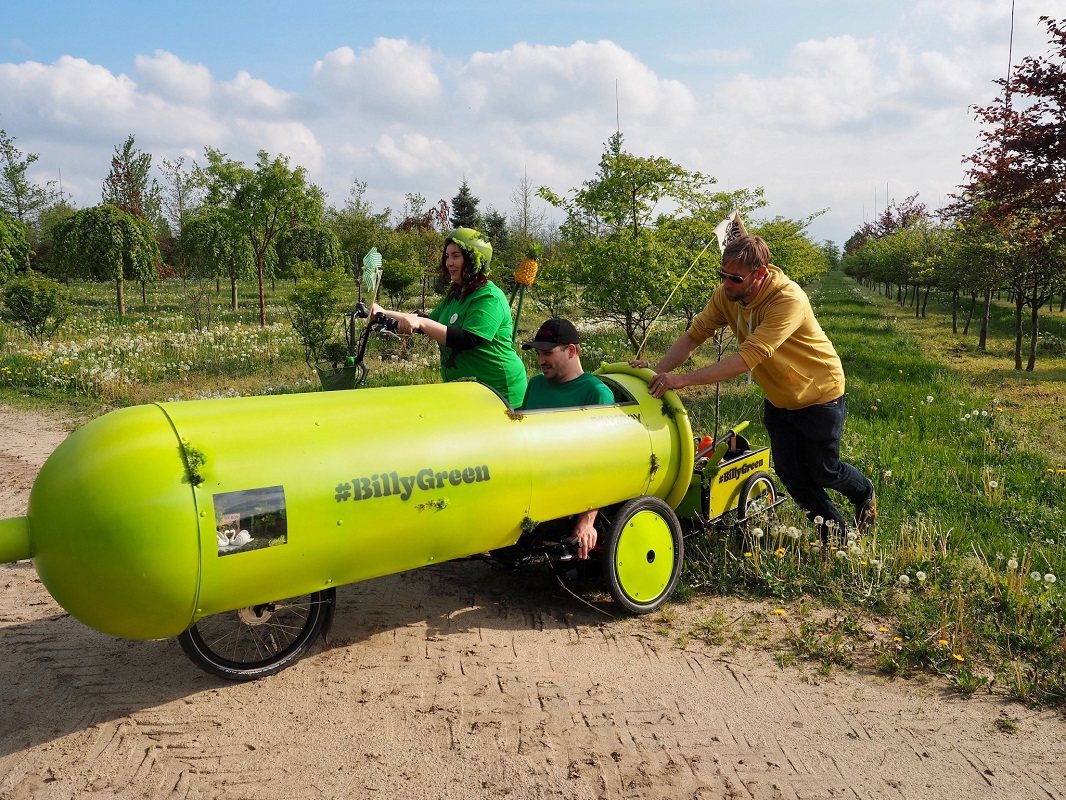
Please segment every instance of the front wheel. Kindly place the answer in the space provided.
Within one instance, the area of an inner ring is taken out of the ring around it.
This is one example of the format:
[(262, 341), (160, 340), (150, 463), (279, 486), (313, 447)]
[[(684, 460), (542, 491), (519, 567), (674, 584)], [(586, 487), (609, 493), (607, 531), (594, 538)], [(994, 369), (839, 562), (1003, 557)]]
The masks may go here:
[(318, 637), (329, 629), (334, 613), (336, 590), (332, 588), (308, 594), (213, 615), (200, 619), (178, 637), (181, 648), (194, 663), (208, 673), (227, 680), (248, 681), (274, 674), (293, 664), (303, 656)]
[(642, 496), (626, 502), (614, 516), (604, 544), (604, 577), (612, 597), (628, 612), (636, 615), (649, 613), (659, 608), (672, 593), (680, 576), (683, 559), (683, 537), (677, 517), (668, 504), (656, 497)]

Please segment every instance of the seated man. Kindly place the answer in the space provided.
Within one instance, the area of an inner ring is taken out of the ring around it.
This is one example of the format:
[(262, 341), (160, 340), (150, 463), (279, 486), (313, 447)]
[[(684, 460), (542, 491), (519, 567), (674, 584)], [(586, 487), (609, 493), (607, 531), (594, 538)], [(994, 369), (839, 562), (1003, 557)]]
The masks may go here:
[[(609, 404), (614, 402), (613, 392), (594, 375), (584, 373), (580, 359), (580, 344), (578, 332), (571, 322), (560, 318), (553, 318), (544, 322), (533, 339), (521, 345), (524, 350), (535, 349), (542, 374), (535, 376), (529, 381), (521, 411), (540, 409)], [(595, 509), (576, 515), (573, 533), (578, 541), (578, 558), (588, 559), (588, 552), (596, 545), (597, 535), (594, 523), (599, 510)]]
[(562, 318), (552, 318), (543, 323), (533, 340), (522, 344), (523, 350), (536, 349), (538, 365), (543, 373), (533, 377), (528, 384), (521, 410), (526, 411), (541, 409), (605, 404), (615, 402), (610, 389), (594, 375), (584, 373), (580, 359), (579, 335), (573, 324)]

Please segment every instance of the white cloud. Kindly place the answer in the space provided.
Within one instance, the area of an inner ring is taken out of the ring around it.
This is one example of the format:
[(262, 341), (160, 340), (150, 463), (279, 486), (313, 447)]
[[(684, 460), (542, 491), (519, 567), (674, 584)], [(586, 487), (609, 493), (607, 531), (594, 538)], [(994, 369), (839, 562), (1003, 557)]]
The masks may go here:
[(386, 134), (381, 135), (372, 151), (374, 157), (379, 158), (395, 172), (404, 177), (443, 173), (451, 175), (461, 174), (466, 162), (462, 154), (443, 140), (430, 138), (420, 133), (412, 133), (397, 137)]
[(233, 123), (233, 138), (240, 142), (240, 155), (231, 156), (250, 164), (254, 163), (257, 152), (263, 150), (272, 156), (282, 155), (289, 158), (291, 168), (302, 166), (308, 171), (310, 182), (317, 182), (316, 175), (321, 172), (326, 163), (325, 151), (312, 130), (301, 122), (273, 122), (254, 119), (239, 119)]
[(210, 71), (202, 65), (184, 62), (173, 54), (162, 50), (156, 50), (154, 57), (139, 55), (134, 60), (141, 78), (141, 88), (158, 95), (165, 100), (185, 105), (206, 104), (212, 99), (213, 81)]
[(227, 113), (237, 112), (239, 114), (277, 118), (293, 115), (306, 105), (305, 101), (295, 95), (275, 88), (265, 81), (253, 78), (248, 72), (241, 70), (233, 80), (218, 85), (216, 90)]
[(24, 121), (44, 120), (48, 127), (71, 128), (89, 132), (110, 128), (110, 119), (126, 116), (134, 105), (135, 83), (125, 75), (114, 75), (103, 67), (91, 64), (84, 59), (64, 56), (51, 65), (30, 62), (0, 65), (0, 82), (5, 116)]
[(402, 39), (377, 38), (371, 47), (358, 54), (351, 48), (346, 46), (331, 51), (313, 65), (313, 83), (318, 92), (341, 108), (361, 116), (398, 123), (428, 122), (447, 114), (446, 96), (440, 79), (433, 67), (440, 60), (440, 56), (427, 47), (412, 44)]
[(552, 120), (567, 116), (613, 119), (615, 107), (615, 88), (628, 116), (651, 118), (667, 113), (687, 114), (695, 107), (695, 101), (690, 91), (678, 81), (661, 79), (624, 49), (609, 41), (590, 43), (580, 41), (566, 47), (519, 44), (510, 49), (494, 53), (475, 53), (456, 77), (463, 110), (475, 116), (479, 121), (494, 122), (501, 119), (518, 123)]

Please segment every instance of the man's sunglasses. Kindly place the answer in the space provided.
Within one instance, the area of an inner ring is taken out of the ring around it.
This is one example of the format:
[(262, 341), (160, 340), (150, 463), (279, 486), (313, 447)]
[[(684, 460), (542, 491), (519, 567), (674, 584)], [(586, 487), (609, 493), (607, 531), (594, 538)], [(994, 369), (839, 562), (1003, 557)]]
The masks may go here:
[(720, 270), (717, 272), (721, 280), (728, 280), (736, 284), (742, 283), (747, 279), (748, 275), (742, 276), (730, 273), (727, 273)]

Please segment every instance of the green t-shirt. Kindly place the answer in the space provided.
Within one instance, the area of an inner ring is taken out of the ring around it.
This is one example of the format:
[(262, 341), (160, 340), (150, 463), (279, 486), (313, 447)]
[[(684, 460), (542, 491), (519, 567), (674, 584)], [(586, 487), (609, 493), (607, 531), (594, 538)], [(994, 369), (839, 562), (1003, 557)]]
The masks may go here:
[(549, 382), (542, 373), (534, 376), (529, 382), (522, 408), (528, 410), (607, 404), (615, 402), (612, 391), (597, 376), (587, 373), (583, 373), (575, 379), (562, 383)]
[(428, 314), (430, 318), (447, 326), (460, 328), (480, 337), (483, 341), (475, 347), (465, 350), (455, 350), (440, 344), (441, 377), (446, 383), (461, 378), (474, 378), (496, 390), (516, 409), (523, 400), (527, 383), (524, 365), (513, 345), (513, 330), (509, 305), (502, 291), (490, 281), (464, 298), (446, 297)]

